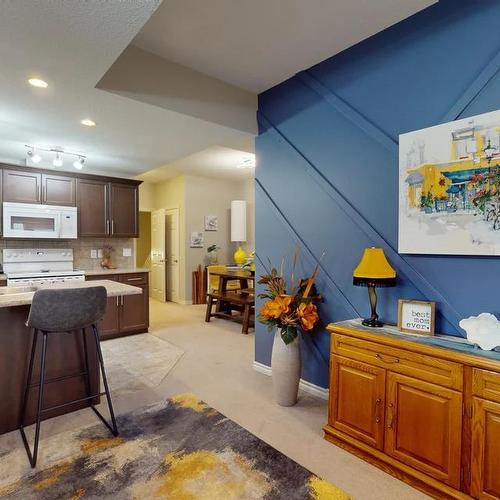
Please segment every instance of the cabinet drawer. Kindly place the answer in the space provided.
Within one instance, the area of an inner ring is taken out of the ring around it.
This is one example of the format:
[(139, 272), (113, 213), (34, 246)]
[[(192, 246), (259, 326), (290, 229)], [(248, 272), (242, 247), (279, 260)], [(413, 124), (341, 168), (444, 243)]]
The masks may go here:
[(396, 372), (457, 390), (461, 390), (463, 386), (463, 373), (462, 366), (453, 362), (417, 353), (347, 336), (343, 335), (333, 335), (332, 348), (333, 353), (349, 358), (358, 360)]
[(124, 274), (120, 275), (120, 281), (127, 284), (134, 285), (143, 285), (148, 283), (148, 274), (146, 273), (132, 273), (128, 274)]
[(500, 373), (474, 368), (472, 376), (472, 388), (473, 394), (482, 398), (495, 402), (500, 402)]
[(121, 276), (112, 274), (113, 275), (105, 274), (102, 274), (98, 275), (86, 275), (85, 278), (86, 281), (97, 281), (106, 280), (115, 281), (119, 282), (120, 281), (120, 277)]

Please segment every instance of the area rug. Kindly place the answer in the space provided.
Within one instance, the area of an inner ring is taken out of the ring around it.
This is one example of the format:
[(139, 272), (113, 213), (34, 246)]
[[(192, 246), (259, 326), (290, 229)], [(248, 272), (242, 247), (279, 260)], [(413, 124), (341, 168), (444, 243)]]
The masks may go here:
[[(321, 479), (206, 404), (193, 394), (182, 394), (160, 403), (120, 416), (118, 422), (121, 436), (111, 437), (102, 425), (91, 426), (81, 430), (55, 436), (52, 443), (41, 442), (41, 457), (43, 463), (39, 469), (26, 473), (14, 480), (9, 472), (10, 453), (0, 452), (0, 497), (8, 499), (112, 499), (234, 500), (277, 499), (348, 500), (350, 496), (330, 483)], [(64, 455), (63, 449), (77, 445), (78, 452), (55, 461), (55, 457)]]
[(101, 347), (105, 363), (108, 380), (111, 392), (122, 394), (156, 387), (161, 383), (183, 354), (183, 350), (174, 345), (151, 334), (147, 333), (108, 340), (101, 343)]

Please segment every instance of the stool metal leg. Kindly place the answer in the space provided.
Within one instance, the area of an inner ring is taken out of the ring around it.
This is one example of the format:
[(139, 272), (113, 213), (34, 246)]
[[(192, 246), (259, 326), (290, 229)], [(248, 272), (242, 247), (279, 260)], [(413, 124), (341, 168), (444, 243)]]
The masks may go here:
[[(43, 408), (43, 400), (45, 380), (45, 371), (47, 347), (47, 332), (42, 332), (43, 334), (42, 353), (40, 371), (38, 400), (36, 420), (35, 436), (33, 454), (31, 451), (23, 427), (25, 414), (23, 412), (23, 421), (20, 430), (32, 469), (36, 466), (39, 442), (41, 423), (41, 419)], [(29, 377), (27, 390), (29, 390), (33, 365), (34, 351), (36, 344), (36, 337), (34, 334), (34, 346), (32, 352), (32, 357), (30, 361)]]
[(34, 361), (36, 351), (36, 347), (38, 336), (38, 330), (33, 328), (33, 335), (31, 352), (27, 378), (24, 395), (22, 408), (21, 413), (21, 428), (23, 427), (25, 419), (26, 412), (30, 386), (31, 386)]
[(112, 428), (92, 404), (92, 408), (94, 411), (109, 429), (110, 429), (114, 436), (118, 436), (119, 433), (118, 430), (115, 417), (111, 398), (106, 375), (102, 353), (100, 345), (100, 341), (97, 329), (93, 323), (92, 328), (95, 340), (98, 357), (99, 362), (106, 396), (110, 415), (112, 423)]

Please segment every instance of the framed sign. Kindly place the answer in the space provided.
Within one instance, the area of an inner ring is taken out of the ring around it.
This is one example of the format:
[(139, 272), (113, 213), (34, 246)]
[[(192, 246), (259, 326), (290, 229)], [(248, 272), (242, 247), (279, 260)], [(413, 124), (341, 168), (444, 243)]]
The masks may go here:
[(435, 303), (433, 302), (400, 299), (398, 303), (398, 327), (399, 331), (409, 333), (414, 333), (426, 335), (434, 335), (435, 327)]
[(205, 225), (205, 231), (217, 231), (218, 227), (218, 217), (214, 215), (206, 215), (204, 219)]

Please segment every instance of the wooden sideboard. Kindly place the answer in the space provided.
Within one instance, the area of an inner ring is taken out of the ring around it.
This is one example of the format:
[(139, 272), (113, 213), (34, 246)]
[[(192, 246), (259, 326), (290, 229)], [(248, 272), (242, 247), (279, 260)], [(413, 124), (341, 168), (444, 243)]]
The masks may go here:
[(468, 344), (436, 337), (426, 337), (402, 334), (394, 327), (373, 329), (362, 326), (359, 319), (328, 325), (331, 336), (330, 391), (328, 424), (324, 427), (325, 439), (345, 448), (395, 476), (437, 498), (475, 498), (492, 500), (500, 498), (500, 353), (480, 350)]

